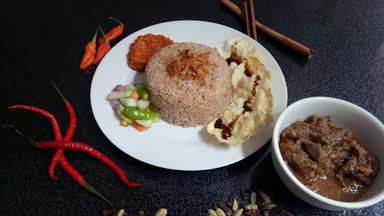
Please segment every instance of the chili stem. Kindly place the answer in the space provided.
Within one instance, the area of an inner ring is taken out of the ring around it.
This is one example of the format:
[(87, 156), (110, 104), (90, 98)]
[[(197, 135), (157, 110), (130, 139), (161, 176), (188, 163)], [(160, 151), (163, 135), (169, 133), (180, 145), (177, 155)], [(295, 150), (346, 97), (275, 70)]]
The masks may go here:
[(52, 84), (55, 89), (61, 98), (66, 104), (68, 101), (64, 96), (58, 87), (55, 83), (55, 82), (52, 81)]
[(117, 22), (121, 25), (124, 25), (120, 20), (114, 17), (111, 16), (109, 17), (108, 18), (113, 20)]
[(12, 125), (10, 125), (6, 124), (8, 125), (3, 125), (3, 129), (8, 128), (12, 129), (20, 136), (28, 141), (34, 146), (35, 146), (36, 142), (37, 141), (35, 141), (31, 138), (27, 136), (18, 129)]
[(105, 42), (109, 43), (109, 41), (104, 32), (102, 28), (101, 27), (100, 23), (98, 24), (99, 26), (99, 28), (102, 34), (105, 41)]
[(74, 109), (72, 105), (65, 97), (61, 91), (55, 83), (56, 82), (52, 82), (52, 84), (63, 101), (65, 103), (66, 109), (68, 113), (70, 118), (69, 120), (69, 124), (66, 132), (64, 136), (64, 141), (70, 141), (72, 138), (74, 134), (76, 127), (77, 121), (77, 117)]
[(100, 198), (108, 204), (113, 210), (114, 212), (115, 210), (115, 209), (108, 199), (103, 196), (102, 194), (97, 191), (87, 182), (85, 182), (82, 186), (84, 189), (93, 194), (94, 194)]
[(98, 32), (98, 28), (97, 28), (94, 34), (92, 39), (92, 43), (96, 44), (96, 40)]

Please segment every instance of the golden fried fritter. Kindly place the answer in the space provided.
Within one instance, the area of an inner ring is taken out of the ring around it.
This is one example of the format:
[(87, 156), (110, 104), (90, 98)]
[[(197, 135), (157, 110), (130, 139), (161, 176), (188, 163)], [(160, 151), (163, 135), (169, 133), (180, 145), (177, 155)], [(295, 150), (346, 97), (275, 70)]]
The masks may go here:
[(160, 49), (173, 43), (175, 43), (170, 39), (162, 35), (147, 34), (137, 37), (137, 39), (130, 45), (130, 49), (128, 55), (128, 66), (135, 70), (139, 71), (140, 72), (144, 72), (147, 63), (154, 53), (158, 52)]

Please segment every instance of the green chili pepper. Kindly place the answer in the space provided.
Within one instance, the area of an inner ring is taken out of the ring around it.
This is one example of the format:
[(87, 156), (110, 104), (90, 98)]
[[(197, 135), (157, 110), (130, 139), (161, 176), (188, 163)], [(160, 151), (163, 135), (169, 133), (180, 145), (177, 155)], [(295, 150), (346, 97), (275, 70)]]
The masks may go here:
[(139, 108), (135, 107), (125, 107), (123, 111), (123, 115), (132, 120), (154, 120), (158, 119), (160, 114), (156, 112), (149, 112), (145, 110), (140, 110)]
[(137, 83), (136, 88), (137, 92), (139, 93), (140, 99), (148, 100), (149, 98), (149, 94), (145, 88), (142, 86), (144, 85), (138, 84)]

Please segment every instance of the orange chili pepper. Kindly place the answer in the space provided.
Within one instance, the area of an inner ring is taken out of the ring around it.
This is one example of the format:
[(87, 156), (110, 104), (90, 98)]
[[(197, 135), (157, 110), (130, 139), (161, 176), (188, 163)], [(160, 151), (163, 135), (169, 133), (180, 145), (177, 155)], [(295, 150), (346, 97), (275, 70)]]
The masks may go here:
[(99, 24), (99, 28), (103, 36), (104, 40), (104, 42), (98, 47), (95, 59), (94, 58), (93, 64), (95, 64), (95, 65), (99, 63), (111, 48), (109, 41), (106, 36), (100, 25)]
[(80, 64), (80, 69), (83, 70), (89, 67), (93, 62), (95, 58), (96, 54), (96, 41), (98, 29), (97, 29), (91, 41), (87, 43), (83, 57)]
[[(118, 37), (123, 33), (124, 29), (124, 24), (119, 20), (113, 17), (109, 17), (109, 19), (111, 19), (119, 23), (119, 25), (110, 30), (106, 35), (107, 39), (110, 41), (111, 41)], [(103, 38), (99, 38), (97, 42), (98, 42), (98, 45), (102, 44), (104, 41), (104, 39)]]

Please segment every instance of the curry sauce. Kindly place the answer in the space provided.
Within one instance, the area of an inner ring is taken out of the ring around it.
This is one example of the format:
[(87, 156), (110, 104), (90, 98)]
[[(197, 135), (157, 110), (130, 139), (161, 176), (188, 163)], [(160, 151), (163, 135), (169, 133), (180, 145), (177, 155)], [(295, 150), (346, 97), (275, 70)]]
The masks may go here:
[(304, 121), (298, 121), (283, 130), (280, 136), (279, 146), (283, 158), (292, 172), (302, 183), (315, 192), (332, 199), (342, 201), (355, 201), (362, 197), (372, 182), (378, 171), (378, 160), (369, 152), (365, 148), (357, 139), (354, 135), (351, 130), (334, 126), (328, 116), (319, 117), (315, 116), (310, 116)]

